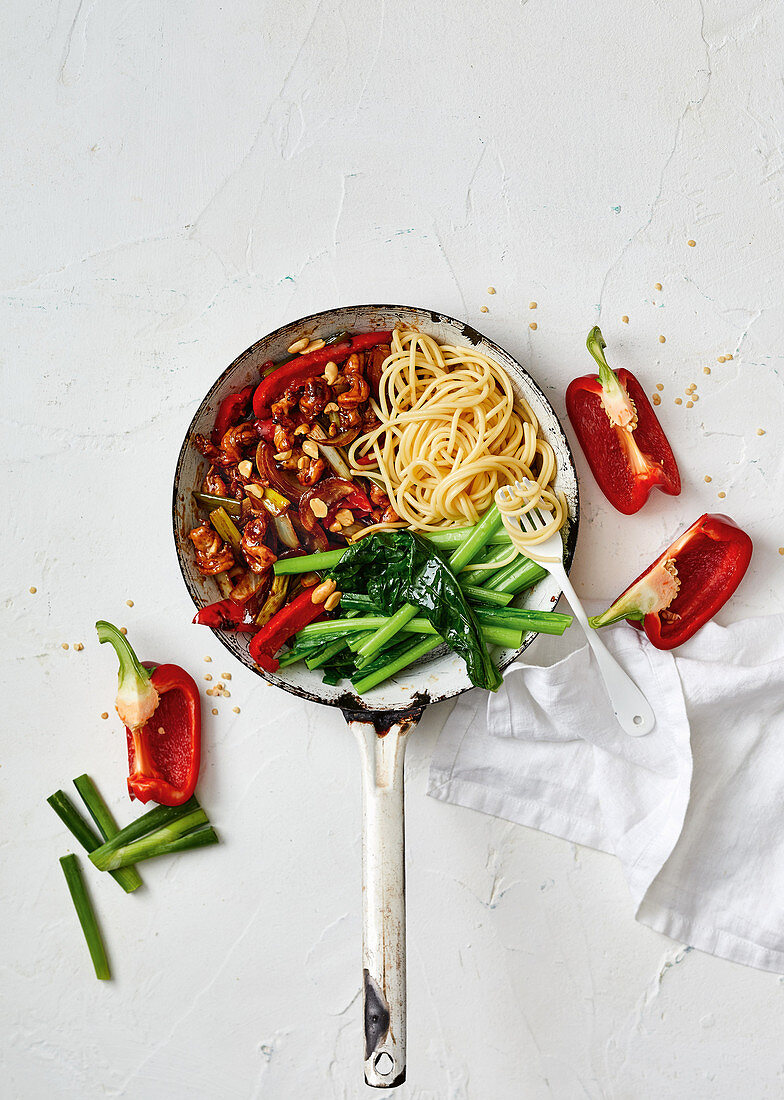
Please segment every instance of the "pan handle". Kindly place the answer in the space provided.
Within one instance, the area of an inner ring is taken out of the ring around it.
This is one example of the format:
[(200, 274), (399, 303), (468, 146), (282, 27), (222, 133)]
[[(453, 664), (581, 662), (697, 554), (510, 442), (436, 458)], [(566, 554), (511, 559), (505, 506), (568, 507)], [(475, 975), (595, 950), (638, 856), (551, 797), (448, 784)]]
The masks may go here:
[(363, 986), (365, 1043), (365, 1080), (368, 1085), (379, 1088), (392, 1088), (403, 1083), (406, 1075), (406, 997), (404, 759), (409, 733), (418, 720), (421, 712), (404, 715), (374, 715), (375, 721), (366, 716), (345, 714), (360, 749), (362, 772), (363, 812)]

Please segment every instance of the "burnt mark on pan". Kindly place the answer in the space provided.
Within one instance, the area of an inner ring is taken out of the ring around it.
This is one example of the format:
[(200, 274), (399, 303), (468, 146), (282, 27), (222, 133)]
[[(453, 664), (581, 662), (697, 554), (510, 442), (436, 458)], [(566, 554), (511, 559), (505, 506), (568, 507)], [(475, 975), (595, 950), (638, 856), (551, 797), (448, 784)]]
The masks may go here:
[(462, 329), (462, 333), (469, 341), (472, 345), (476, 346), (481, 343), (484, 338), (475, 328), (467, 324), (463, 324)]
[[(402, 734), (406, 733), (417, 724), (421, 717), (425, 706), (432, 701), (428, 695), (419, 692), (412, 702), (411, 706), (398, 710), (379, 711), (370, 709), (364, 710), (357, 710), (355, 704), (353, 707), (341, 706), (342, 711), (347, 722), (369, 723), (373, 725), (377, 736), (382, 737), (386, 735), (393, 726), (399, 726)], [(351, 696), (352, 703), (356, 704), (358, 698)]]
[(389, 1005), (378, 983), (365, 967), (364, 972), (364, 1015), (365, 1037), (365, 1058), (369, 1058), (378, 1048), (384, 1040), (389, 1030), (390, 1018)]

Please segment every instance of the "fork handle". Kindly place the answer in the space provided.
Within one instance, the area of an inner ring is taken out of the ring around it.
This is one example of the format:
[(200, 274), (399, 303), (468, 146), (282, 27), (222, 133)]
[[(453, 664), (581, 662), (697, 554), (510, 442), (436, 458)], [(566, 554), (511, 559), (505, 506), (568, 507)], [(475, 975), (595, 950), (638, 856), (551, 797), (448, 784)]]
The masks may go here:
[(557, 578), (568, 601), (584, 632), (595, 657), (617, 721), (626, 733), (632, 736), (641, 736), (651, 731), (655, 723), (654, 711), (639, 688), (618, 663), (594, 630), (590, 626), (585, 612), (563, 567), (557, 565), (551, 572)]

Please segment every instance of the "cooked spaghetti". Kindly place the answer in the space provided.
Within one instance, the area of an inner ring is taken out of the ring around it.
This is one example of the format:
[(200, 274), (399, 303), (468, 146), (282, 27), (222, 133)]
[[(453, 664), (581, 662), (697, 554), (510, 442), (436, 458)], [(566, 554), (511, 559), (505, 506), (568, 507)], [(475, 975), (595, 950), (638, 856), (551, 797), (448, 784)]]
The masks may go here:
[(526, 477), (539, 487), (538, 499), (552, 506), (559, 528), (566, 517), (565, 499), (551, 487), (557, 471), (553, 449), (539, 434), (538, 420), (530, 406), (513, 392), (510, 380), (496, 362), (472, 348), (441, 344), (420, 332), (394, 330), (390, 354), (383, 363), (378, 399), (371, 404), (380, 424), (356, 439), (348, 451), (353, 474), (375, 479), (384, 489), (402, 525), (426, 533), (456, 524), (475, 523), (492, 506), (498, 488)]

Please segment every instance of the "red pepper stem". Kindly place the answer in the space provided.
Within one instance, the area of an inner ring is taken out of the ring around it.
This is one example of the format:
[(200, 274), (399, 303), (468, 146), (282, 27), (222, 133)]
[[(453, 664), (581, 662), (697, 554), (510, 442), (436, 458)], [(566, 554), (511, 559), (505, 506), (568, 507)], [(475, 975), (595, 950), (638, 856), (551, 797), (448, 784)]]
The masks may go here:
[[(602, 388), (602, 404), (611, 422), (618, 427), (627, 429), (630, 433), (637, 427), (637, 415), (635, 406), (624, 386), (607, 362), (604, 353), (606, 343), (598, 326), (594, 326), (588, 335), (586, 342), (587, 349), (598, 365), (598, 378)], [(642, 468), (646, 467), (643, 459)]]
[(603, 389), (608, 393), (615, 391), (620, 385), (618, 378), (607, 362), (604, 352), (606, 344), (599, 326), (595, 326), (589, 332), (586, 342), (587, 349), (598, 365), (598, 376)]
[(141, 664), (126, 637), (114, 625), (102, 620), (95, 623), (100, 643), (108, 642), (112, 645), (119, 660), (118, 689), (116, 704), (118, 714), (128, 728), (134, 730), (146, 724), (158, 706), (158, 692), (150, 682), (151, 672)]
[(648, 614), (656, 614), (667, 609), (677, 596), (680, 586), (674, 555), (675, 545), (669, 549), (667, 558), (662, 557), (641, 577), (631, 586), (602, 614), (589, 619), (590, 625), (595, 628), (603, 627), (622, 620), (633, 620), (642, 622)]

